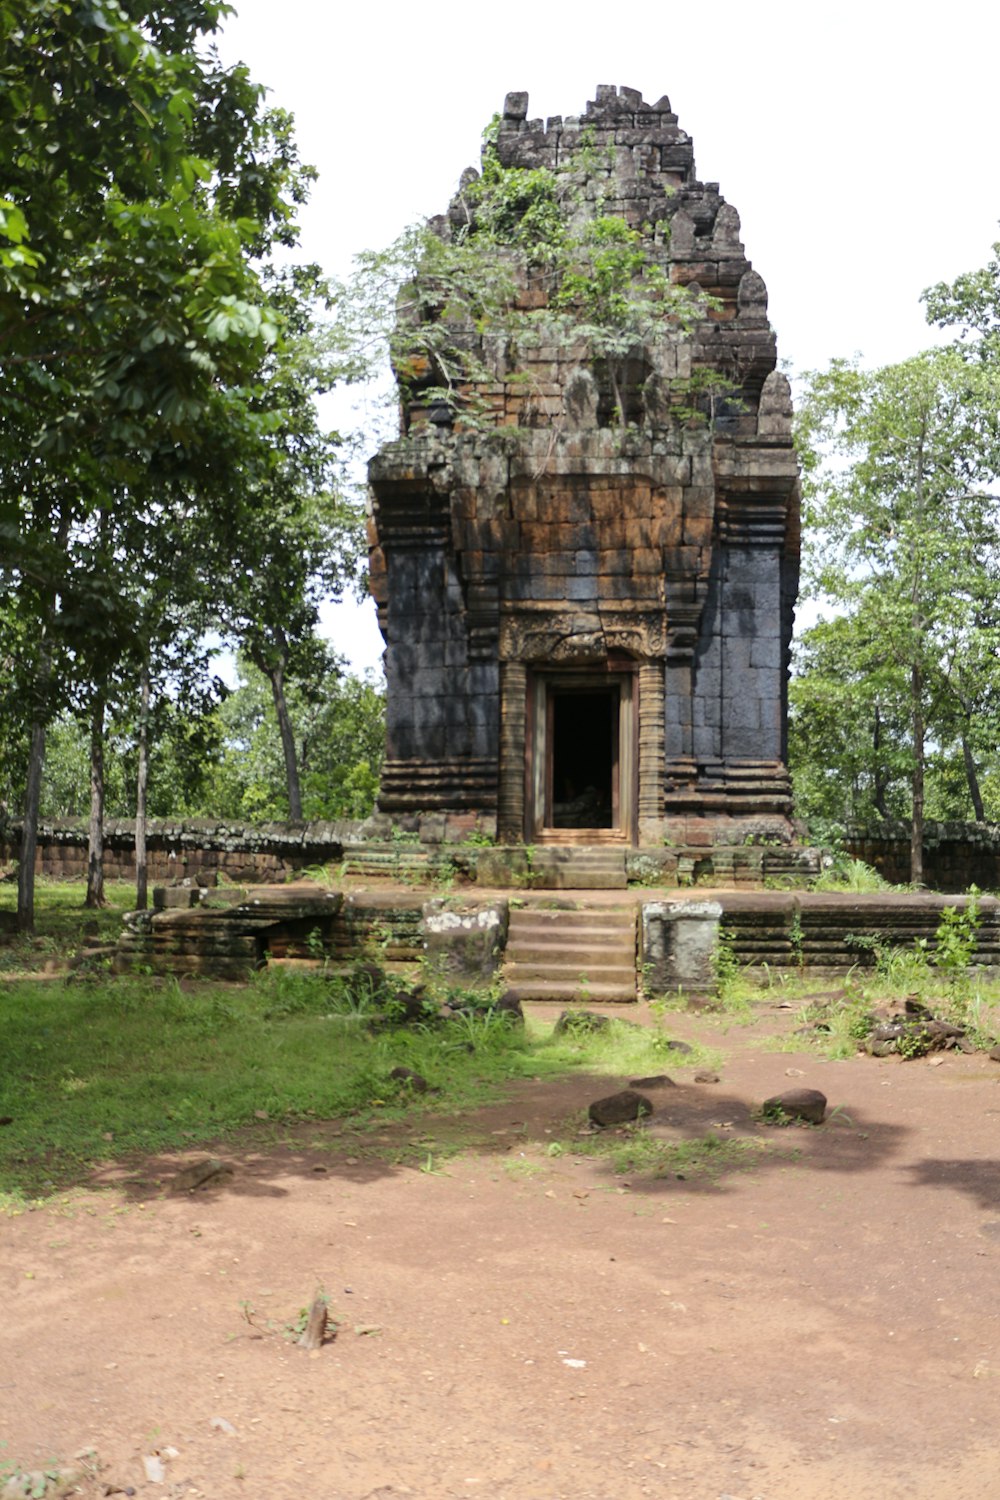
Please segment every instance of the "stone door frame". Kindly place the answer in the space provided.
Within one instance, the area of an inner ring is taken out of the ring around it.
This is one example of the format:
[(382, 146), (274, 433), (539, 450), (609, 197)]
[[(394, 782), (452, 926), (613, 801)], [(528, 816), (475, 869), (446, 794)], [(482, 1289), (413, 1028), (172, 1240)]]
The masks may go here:
[[(582, 666), (539, 664), (527, 669), (525, 680), (524, 798), (524, 839), (530, 843), (627, 843), (635, 843), (638, 811), (638, 674), (635, 663), (618, 661)], [(617, 819), (611, 828), (556, 828), (545, 823), (551, 804), (552, 745), (549, 741), (552, 697), (557, 692), (576, 689), (618, 691), (617, 763), (613, 767), (613, 802), (617, 804)]]

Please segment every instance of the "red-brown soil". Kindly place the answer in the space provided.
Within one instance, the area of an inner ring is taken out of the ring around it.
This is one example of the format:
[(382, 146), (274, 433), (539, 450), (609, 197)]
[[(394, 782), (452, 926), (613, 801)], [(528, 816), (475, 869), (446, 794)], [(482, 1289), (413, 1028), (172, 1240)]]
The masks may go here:
[[(478, 1145), (417, 1171), (366, 1153), (391, 1150), (392, 1130), (373, 1143), (324, 1127), (225, 1149), (235, 1175), (185, 1197), (164, 1191), (181, 1159), (131, 1164), (44, 1209), (0, 1222), (5, 1313), (0, 1348), (0, 1456), (32, 1468), (92, 1444), (101, 1458), (101, 1484), (157, 1495), (270, 1500), (441, 1497), (708, 1500), (898, 1500), (986, 1500), (1000, 1493), (997, 1446), (1000, 1066), (979, 1057), (834, 1061), (764, 1049), (764, 1038), (794, 1023), (771, 1010), (755, 1026), (719, 1033), (707, 1018), (681, 1017), (675, 1032), (723, 1047), (721, 1082), (699, 1085), (677, 1069), (678, 1088), (658, 1090), (652, 1127), (674, 1136), (758, 1136), (769, 1148), (725, 1177), (617, 1178), (605, 1161), (547, 1154), (546, 1147), (609, 1081), (580, 1078), (518, 1086), (506, 1102), (460, 1121), (425, 1121), (408, 1137), (443, 1141), (458, 1130)], [(749, 1114), (766, 1095), (797, 1085), (820, 1087), (839, 1110), (821, 1128), (766, 1129)], [(341, 1325), (337, 1339), (312, 1355), (267, 1328), (293, 1318), (321, 1284)], [(146, 1481), (141, 1456), (172, 1448), (161, 1485)]]

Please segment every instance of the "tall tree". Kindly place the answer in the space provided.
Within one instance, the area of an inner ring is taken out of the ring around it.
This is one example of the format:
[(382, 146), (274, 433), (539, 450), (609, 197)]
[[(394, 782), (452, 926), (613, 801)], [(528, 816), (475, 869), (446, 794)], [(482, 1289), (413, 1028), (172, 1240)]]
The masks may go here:
[[(989, 370), (971, 364), (952, 348), (923, 353), (903, 363), (868, 372), (840, 360), (809, 380), (801, 423), (807, 452), (809, 516), (813, 529), (811, 573), (814, 584), (880, 643), (885, 664), (896, 663), (906, 676), (910, 770), (911, 880), (919, 886), (923, 879), (922, 852), (928, 737), (948, 688), (947, 662), (959, 659), (988, 661), (998, 620), (994, 589), (997, 537), (997, 498), (991, 488), (1000, 465), (1000, 388)], [(987, 691), (985, 679), (973, 691)]]
[[(373, 809), (384, 743), (384, 701), (381, 687), (367, 678), (353, 677), (327, 647), (322, 653), (322, 675), (301, 685), (293, 680), (288, 687), (289, 711), (296, 728), (296, 749), (305, 817), (322, 819), (367, 817)], [(269, 681), (245, 658), (240, 658), (240, 681), (217, 713), (222, 735), (221, 751), (200, 795), (205, 813), (247, 822), (282, 819), (287, 810), (287, 783), (283, 750)]]
[(321, 602), (359, 588), (364, 527), (361, 501), (345, 478), (340, 436), (322, 428), (313, 395), (350, 376), (337, 342), (320, 326), (319, 311), (329, 304), (330, 292), (314, 268), (302, 268), (271, 280), (272, 299), (282, 314), (286, 336), (271, 350), (250, 402), (266, 437), (255, 464), (244, 454), (231, 504), (201, 513), (195, 552), (201, 563), (206, 598), (215, 586), (214, 608), (220, 632), (268, 679), (284, 756), (288, 817), (297, 821), (304, 816), (297, 740), (289, 703), (289, 684), (296, 683), (300, 700), (312, 683), (317, 691), (329, 669), (327, 645), (316, 636)]
[(897, 661), (887, 654), (867, 610), (861, 602), (854, 612), (820, 620), (795, 641), (793, 673), (790, 688), (789, 760), (794, 782), (796, 807), (818, 834), (836, 837), (846, 822), (904, 817), (910, 760), (906, 748), (906, 681)]
[(0, 0), (0, 424), (0, 544), (0, 634), (22, 701), (31, 706), (18, 922), (33, 925), (33, 845), (47, 722), (99, 651), (91, 629), (129, 639), (129, 615), (111, 589), (99, 614), (71, 609), (78, 548), (87, 544), (95, 513), (127, 514), (151, 527), (164, 524), (166, 496), (212, 497), (230, 481), (233, 452), (261, 442), (263, 424), (241, 396), (279, 334), (279, 321), (262, 284), (258, 261), (275, 241), (294, 241), (294, 215), (310, 174), (298, 164), (288, 116), (264, 109), (262, 92), (241, 67), (223, 69), (209, 42), (224, 8), (210, 0), (123, 9), (104, 0)]

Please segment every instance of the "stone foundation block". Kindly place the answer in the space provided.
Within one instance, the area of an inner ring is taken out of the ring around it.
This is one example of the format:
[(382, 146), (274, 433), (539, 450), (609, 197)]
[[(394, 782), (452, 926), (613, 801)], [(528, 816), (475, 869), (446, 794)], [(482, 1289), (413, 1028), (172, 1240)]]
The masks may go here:
[(498, 900), (476, 905), (464, 904), (456, 906), (439, 899), (425, 904), (422, 910), (421, 934), (428, 967), (436, 977), (459, 982), (490, 982), (498, 972), (506, 946), (509, 921), (508, 901)]
[(644, 902), (642, 909), (642, 961), (645, 987), (648, 994), (655, 997), (681, 988), (701, 992), (715, 990), (714, 961), (722, 912), (721, 904), (713, 901)]

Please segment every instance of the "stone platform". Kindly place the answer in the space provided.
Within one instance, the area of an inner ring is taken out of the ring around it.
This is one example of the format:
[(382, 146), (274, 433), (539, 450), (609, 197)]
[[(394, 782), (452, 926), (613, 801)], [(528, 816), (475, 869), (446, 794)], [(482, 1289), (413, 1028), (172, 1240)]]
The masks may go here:
[[(785, 969), (843, 970), (875, 963), (875, 946), (909, 948), (921, 940), (932, 953), (943, 910), (964, 904), (967, 898), (928, 893), (847, 894), (719, 889), (687, 894), (670, 888), (566, 889), (552, 895), (515, 888), (466, 888), (460, 895), (418, 886), (340, 891), (302, 881), (291, 885), (210, 892), (194, 886), (167, 888), (153, 912), (127, 914), (115, 961), (120, 972), (142, 965), (159, 972), (239, 979), (268, 964), (289, 963), (331, 971), (358, 960), (372, 960), (387, 968), (424, 962), (432, 976), (458, 984), (492, 983), (503, 970), (521, 998), (634, 1000), (639, 973), (647, 995), (712, 987), (712, 958), (721, 929), (740, 964)], [(1000, 902), (981, 896), (975, 965), (1000, 968)]]

